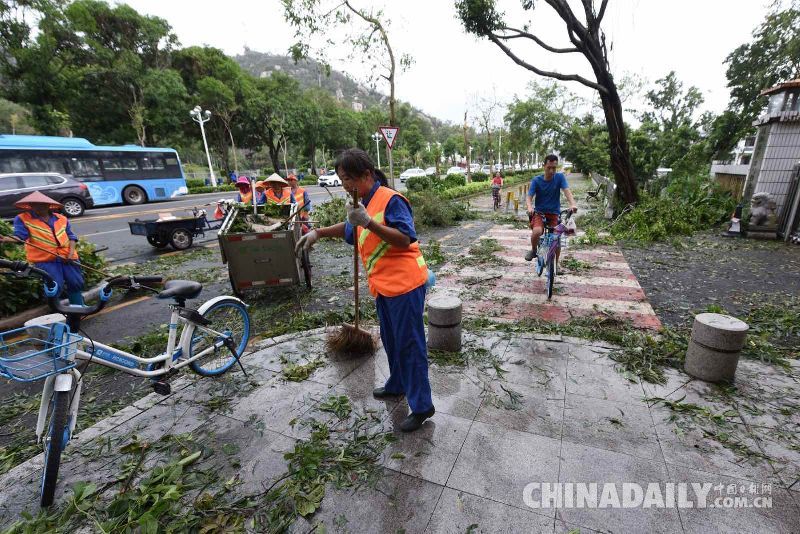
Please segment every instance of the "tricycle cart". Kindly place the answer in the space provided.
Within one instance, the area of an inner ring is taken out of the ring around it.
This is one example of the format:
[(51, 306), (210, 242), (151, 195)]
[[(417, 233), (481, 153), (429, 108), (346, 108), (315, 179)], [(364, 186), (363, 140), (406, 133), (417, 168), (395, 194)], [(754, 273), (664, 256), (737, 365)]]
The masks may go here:
[(146, 236), (148, 243), (157, 248), (165, 248), (168, 244), (177, 250), (185, 250), (192, 246), (194, 238), (198, 236), (204, 236), (205, 231), (221, 228), (222, 221), (211, 223), (207, 220), (206, 210), (199, 210), (192, 208), (193, 215), (185, 217), (172, 217), (144, 220), (137, 219), (133, 222), (128, 222), (131, 234)]
[(243, 291), (252, 288), (295, 285), (304, 279), (307, 288), (312, 288), (309, 254), (305, 251), (298, 256), (295, 252), (295, 245), (301, 235), (302, 227), (298, 211), (290, 212), (292, 206), (284, 206), (282, 214), (289, 218), (270, 225), (256, 225), (253, 232), (236, 232), (231, 230), (234, 221), (242, 208), (234, 207), (227, 214), (218, 235), (222, 260), (228, 266), (230, 283), (234, 294), (241, 296)]

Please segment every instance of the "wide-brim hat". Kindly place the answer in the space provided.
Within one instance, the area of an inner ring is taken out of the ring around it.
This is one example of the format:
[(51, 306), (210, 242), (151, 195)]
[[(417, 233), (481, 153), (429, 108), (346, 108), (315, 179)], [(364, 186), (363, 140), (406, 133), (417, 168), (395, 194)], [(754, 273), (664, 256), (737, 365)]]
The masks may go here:
[(257, 181), (255, 184), (255, 188), (258, 189), (266, 189), (266, 186), (265, 181)]
[(244, 185), (249, 187), (250, 186), (250, 182), (246, 176), (242, 176), (238, 177), (235, 183), (236, 186), (240, 186)]
[(293, 180), (297, 181), (298, 180), (297, 176), (293, 174), (289, 174), (287, 177), (287, 181)]
[(288, 186), (288, 182), (279, 175), (276, 173), (274, 173), (264, 180), (263, 181), (265, 184), (269, 182), (278, 182)]
[(47, 204), (50, 209), (59, 210), (63, 208), (62, 204), (40, 192), (36, 191), (26, 196), (15, 203), (14, 206), (22, 210), (31, 210), (33, 204)]

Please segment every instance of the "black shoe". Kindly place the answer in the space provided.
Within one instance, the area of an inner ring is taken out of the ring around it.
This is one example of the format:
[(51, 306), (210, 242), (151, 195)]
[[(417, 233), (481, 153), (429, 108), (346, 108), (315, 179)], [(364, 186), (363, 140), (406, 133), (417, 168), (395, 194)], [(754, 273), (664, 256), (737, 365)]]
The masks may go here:
[(389, 400), (401, 398), (404, 395), (401, 393), (396, 393), (388, 392), (384, 387), (380, 387), (373, 390), (373, 397), (380, 400), (386, 399)]
[(435, 408), (432, 407), (430, 410), (422, 413), (411, 413), (400, 423), (400, 430), (404, 432), (412, 432), (419, 429), (421, 427), (425, 420), (431, 417), (435, 414)]

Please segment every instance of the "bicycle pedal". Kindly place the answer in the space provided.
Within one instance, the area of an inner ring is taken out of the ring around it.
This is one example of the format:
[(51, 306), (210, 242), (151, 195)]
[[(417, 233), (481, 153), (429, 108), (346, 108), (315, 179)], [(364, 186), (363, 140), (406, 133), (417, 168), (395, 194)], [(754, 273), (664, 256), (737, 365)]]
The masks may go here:
[(168, 382), (162, 381), (155, 381), (152, 385), (154, 392), (164, 396), (171, 394), (171, 386)]

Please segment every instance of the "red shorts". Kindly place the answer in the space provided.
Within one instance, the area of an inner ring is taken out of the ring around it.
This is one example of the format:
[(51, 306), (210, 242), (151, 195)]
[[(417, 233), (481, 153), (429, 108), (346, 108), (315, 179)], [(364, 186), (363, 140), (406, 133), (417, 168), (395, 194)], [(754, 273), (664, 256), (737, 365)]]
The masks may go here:
[[(544, 231), (544, 225), (541, 214), (537, 212), (530, 216), (529, 219), (530, 229), (538, 228)], [(545, 216), (548, 222), (548, 226), (555, 227), (558, 223), (559, 218), (558, 214), (551, 214), (547, 213)]]

